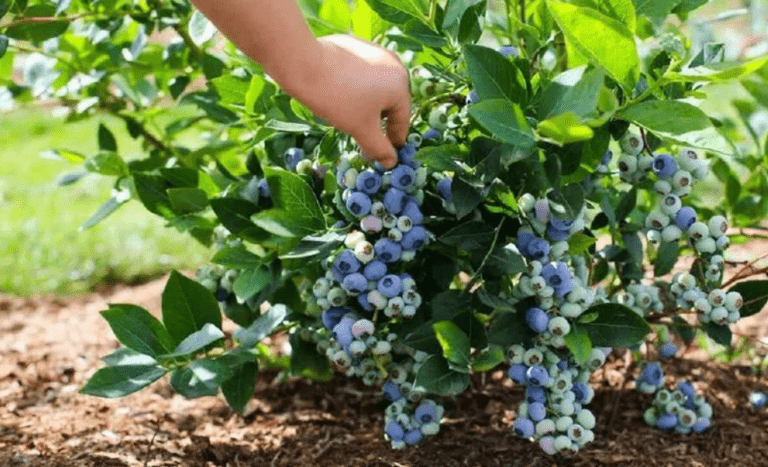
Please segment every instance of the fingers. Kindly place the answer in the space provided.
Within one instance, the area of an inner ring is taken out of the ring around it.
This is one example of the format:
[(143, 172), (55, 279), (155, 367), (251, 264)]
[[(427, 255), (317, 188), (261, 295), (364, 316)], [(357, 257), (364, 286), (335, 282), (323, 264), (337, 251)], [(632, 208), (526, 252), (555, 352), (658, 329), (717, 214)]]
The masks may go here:
[(391, 169), (397, 164), (397, 156), (394, 148), (388, 139), (384, 135), (379, 128), (377, 120), (363, 128), (359, 135), (353, 135), (361, 148), (363, 158), (372, 161), (378, 162), (386, 169)]
[(392, 143), (398, 148), (405, 145), (410, 125), (411, 109), (411, 104), (410, 95), (407, 94), (398, 100), (394, 107), (388, 110), (387, 115), (387, 124), (386, 128), (387, 136)]

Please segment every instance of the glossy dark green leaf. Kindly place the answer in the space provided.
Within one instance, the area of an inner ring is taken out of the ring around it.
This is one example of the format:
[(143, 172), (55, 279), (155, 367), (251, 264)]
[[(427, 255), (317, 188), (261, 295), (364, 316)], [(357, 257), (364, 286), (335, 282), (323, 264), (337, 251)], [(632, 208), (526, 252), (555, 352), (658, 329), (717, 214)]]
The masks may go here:
[(259, 368), (257, 362), (248, 362), (236, 368), (232, 377), (222, 382), (221, 388), (227, 402), (231, 408), (242, 415), (247, 404), (254, 394), (257, 373)]
[(439, 354), (442, 352), (442, 348), (436, 337), (432, 325), (433, 321), (429, 321), (423, 323), (418, 326), (404, 339), (404, 343), (410, 347), (431, 354)]
[(133, 179), (135, 188), (139, 198), (143, 205), (151, 212), (169, 219), (176, 217), (176, 215), (173, 211), (169, 198), (166, 191), (169, 187), (168, 182), (161, 177), (153, 175), (149, 175), (141, 173), (133, 173)]
[(242, 269), (255, 267), (262, 264), (262, 259), (254, 254), (248, 251), (244, 246), (240, 245), (241, 246), (225, 247), (217, 251), (211, 260), (214, 264), (219, 264), (228, 268)]
[(115, 138), (112, 132), (103, 124), (99, 124), (98, 131), (98, 143), (100, 151), (106, 151), (117, 152), (117, 143)]
[(109, 151), (100, 151), (98, 154), (85, 161), (84, 168), (88, 171), (105, 175), (121, 177), (128, 175), (128, 167), (121, 157), (117, 153)]
[(171, 336), (165, 326), (144, 308), (130, 304), (110, 304), (108, 309), (100, 313), (108, 323), (119, 342), (131, 350), (153, 357), (171, 352), (175, 346)]
[(451, 369), (461, 372), (469, 373), (470, 340), (466, 333), (459, 328), (456, 324), (450, 321), (437, 321), (432, 324), (435, 335), (442, 349), (443, 355), (448, 362)]
[(282, 304), (276, 304), (270, 308), (267, 312), (255, 320), (249, 327), (236, 330), (233, 337), (237, 339), (242, 347), (251, 347), (273, 333), (276, 328), (283, 322), (288, 314), (288, 310), (286, 306)]
[(562, 219), (569, 220), (573, 220), (580, 212), (584, 204), (584, 192), (580, 185), (576, 184), (568, 184), (557, 190), (552, 190), (546, 194), (549, 202), (550, 212), (554, 215)]
[(171, 204), (175, 212), (183, 215), (201, 211), (205, 209), (208, 205), (208, 199), (206, 194), (203, 190), (196, 188), (170, 188), (166, 190)]
[(312, 342), (301, 339), (298, 333), (292, 333), (289, 338), (291, 346), (291, 353), (290, 357), (291, 373), (314, 380), (327, 381), (331, 379), (333, 375), (333, 370), (330, 363), (326, 357), (318, 352), (316, 345)]
[(569, 333), (563, 337), (566, 345), (566, 346), (579, 364), (582, 365), (586, 363), (590, 356), (593, 347), (588, 332), (580, 326), (574, 325)]
[(79, 391), (82, 394), (106, 398), (119, 398), (138, 391), (146, 387), (166, 374), (166, 369), (154, 365), (123, 365), (119, 366), (111, 366), (99, 369), (87, 382), (85, 386)]
[(729, 326), (725, 325), (718, 325), (714, 323), (710, 322), (703, 324), (703, 328), (706, 334), (714, 341), (719, 344), (729, 348), (731, 347), (732, 337), (732, 333)]
[(293, 259), (301, 259), (306, 260), (324, 258), (330, 255), (332, 251), (342, 244), (345, 238), (345, 235), (333, 232), (329, 232), (320, 236), (308, 236), (301, 239), (294, 249), (287, 253), (279, 257), (284, 260)]
[(9, 42), (9, 40), (7, 36), (0, 34), (0, 58), (2, 58), (5, 54), (7, 50)]
[(438, 238), (439, 241), (445, 244), (453, 246), (465, 251), (481, 250), (489, 248), (494, 235), (494, 229), (483, 222), (477, 221), (468, 221), (453, 228)]
[(218, 328), (221, 328), (221, 314), (218, 303), (212, 293), (201, 284), (180, 274), (173, 270), (162, 294), (162, 309), (163, 321), (174, 339), (176, 346), (180, 343), (189, 335), (202, 329), (207, 322)]
[(472, 360), (472, 370), (478, 372), (485, 372), (493, 370), (495, 368), (505, 360), (505, 353), (501, 347), (494, 345), (492, 345), (475, 356)]
[(467, 70), (476, 91), (481, 100), (504, 99), (523, 105), (527, 102), (527, 90), (524, 76), (507, 57), (490, 48), (476, 45), (466, 45), (464, 49), (464, 56), (467, 63)]
[(457, 290), (448, 290), (436, 294), (429, 303), (430, 308), (432, 312), (432, 318), (436, 320), (449, 320), (458, 314), (471, 308), (472, 304), (472, 299), (470, 294)]
[(321, 207), (311, 187), (297, 174), (280, 169), (265, 166), (264, 171), (269, 184), (270, 192), (275, 208), (256, 214), (253, 218), (257, 225), (267, 231), (276, 235), (287, 237), (301, 237), (315, 233), (326, 228), (325, 221)]
[(127, 199), (119, 199), (114, 196), (112, 196), (96, 210), (97, 211), (81, 225), (78, 230), (82, 231), (94, 226), (113, 213), (128, 201)]
[(593, 345), (603, 347), (615, 347), (628, 348), (643, 340), (651, 329), (647, 322), (633, 310), (623, 305), (610, 303), (592, 306), (584, 312), (583, 316), (591, 315), (595, 318), (587, 323), (581, 323), (577, 325), (588, 333)]
[(742, 295), (743, 304), (739, 312), (741, 317), (747, 317), (759, 313), (765, 306), (768, 301), (768, 280), (753, 280), (749, 281), (740, 282), (732, 286), (728, 291), (731, 292), (737, 292)]
[(500, 346), (506, 348), (512, 345), (520, 344), (524, 345), (530, 343), (536, 334), (527, 324), (524, 317), (524, 311), (517, 311), (512, 313), (505, 313), (499, 314), (493, 322), (488, 330), (488, 338), (489, 342)]
[(456, 216), (460, 219), (474, 210), (482, 201), (483, 197), (479, 190), (459, 177), (455, 177), (451, 184), (451, 190), (452, 200), (456, 208)]
[(459, 165), (454, 160), (466, 160), (467, 156), (467, 150), (458, 145), (442, 145), (436, 146), (421, 148), (416, 154), (415, 158), (427, 167), (437, 171), (452, 171), (456, 172), (461, 170)]
[(512, 102), (505, 99), (491, 99), (477, 102), (469, 107), (469, 115), (484, 128), (502, 141), (513, 145), (518, 149), (524, 152), (530, 152), (535, 144), (534, 136), (519, 106)]
[(654, 265), (654, 273), (656, 277), (660, 277), (670, 272), (676, 263), (679, 255), (679, 244), (676, 240), (672, 242), (664, 242), (659, 246), (657, 256)]
[[(42, 42), (49, 39), (60, 36), (68, 29), (69, 21), (63, 19), (59, 21), (33, 22), (34, 21), (25, 22), (19, 21), (14, 25), (5, 29), (4, 33), (9, 37), (14, 39), (36, 43)], [(56, 13), (56, 6), (52, 4), (34, 4), (26, 8), (22, 17), (26, 18), (41, 17), (54, 17)]]
[(124, 366), (147, 365), (154, 365), (158, 362), (152, 357), (135, 351), (125, 347), (121, 347), (121, 348), (101, 358), (104, 363), (108, 366)]
[(436, 355), (432, 355), (419, 365), (417, 370), (414, 388), (421, 388), (428, 393), (443, 396), (454, 396), (459, 394), (466, 390), (469, 385), (469, 374), (452, 370), (447, 360), (441, 356)]
[(203, 349), (213, 343), (222, 339), (226, 336), (219, 328), (212, 324), (206, 322), (200, 330), (189, 335), (176, 347), (172, 353), (160, 357), (165, 359), (183, 356), (195, 353)]
[(514, 275), (522, 272), (527, 271), (527, 267), (521, 255), (512, 246), (504, 246), (496, 249), (488, 256), (485, 267), (485, 271), (489, 274), (497, 276), (500, 275)]
[(258, 212), (259, 208), (254, 204), (244, 199), (224, 197), (210, 200), (211, 207), (221, 223), (231, 232), (236, 235), (247, 229), (256, 228), (256, 226), (251, 220), (251, 216)]
[(198, 360), (194, 360), (189, 366), (172, 371), (170, 382), (173, 389), (179, 394), (188, 399), (217, 395), (220, 385), (224, 381), (232, 376), (233, 370), (219, 360), (202, 359)]

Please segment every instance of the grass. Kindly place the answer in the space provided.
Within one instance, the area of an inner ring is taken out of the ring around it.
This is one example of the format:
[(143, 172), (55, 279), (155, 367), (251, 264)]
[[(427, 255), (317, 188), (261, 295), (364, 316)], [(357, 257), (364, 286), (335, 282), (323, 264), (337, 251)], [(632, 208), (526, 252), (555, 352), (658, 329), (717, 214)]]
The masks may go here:
[(42, 294), (75, 294), (91, 289), (98, 283), (104, 281), (131, 283), (159, 275), (172, 269), (193, 268), (205, 261), (209, 254), (208, 250), (186, 234), (164, 227), (164, 220), (150, 213), (136, 201), (132, 200), (97, 226), (81, 232), (77, 229), (109, 197), (114, 178), (90, 173), (73, 185), (60, 187), (56, 182), (64, 174), (83, 170), (81, 166), (65, 161), (42, 158), (39, 153), (52, 148), (70, 149), (88, 156), (97, 151), (96, 131), (100, 122), (108, 126), (116, 136), (120, 153), (129, 157), (141, 154), (140, 142), (130, 138), (122, 122), (109, 116), (99, 116), (80, 122), (68, 124), (44, 111), (26, 109), (0, 115), (0, 272), (0, 291), (23, 296)]

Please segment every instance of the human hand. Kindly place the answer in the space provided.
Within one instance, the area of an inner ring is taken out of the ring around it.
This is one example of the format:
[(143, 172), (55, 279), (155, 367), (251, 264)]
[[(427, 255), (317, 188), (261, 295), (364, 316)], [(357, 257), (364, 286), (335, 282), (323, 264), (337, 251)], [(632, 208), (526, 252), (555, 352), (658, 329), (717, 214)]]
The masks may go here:
[[(411, 113), (410, 78), (407, 70), (395, 53), (377, 45), (350, 35), (330, 35), (318, 38), (321, 52), (317, 62), (316, 79), (310, 80), (313, 84), (294, 89), (292, 94), (318, 116), (336, 128), (352, 136), (362, 149), (364, 158), (378, 162), (388, 170), (398, 163), (396, 149), (405, 145)], [(381, 118), (386, 118), (386, 138), (382, 132)]]

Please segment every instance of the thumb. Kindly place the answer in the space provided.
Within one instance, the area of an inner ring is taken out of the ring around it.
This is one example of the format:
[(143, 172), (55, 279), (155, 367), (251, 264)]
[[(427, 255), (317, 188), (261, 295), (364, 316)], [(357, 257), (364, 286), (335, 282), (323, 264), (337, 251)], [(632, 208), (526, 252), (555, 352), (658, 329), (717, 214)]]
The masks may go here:
[(353, 135), (363, 152), (362, 154), (363, 158), (369, 161), (375, 161), (379, 163), (386, 169), (391, 169), (397, 164), (397, 155), (395, 150), (391, 143), (384, 135), (379, 127), (378, 123), (374, 122), (374, 124), (364, 127), (359, 134)]

